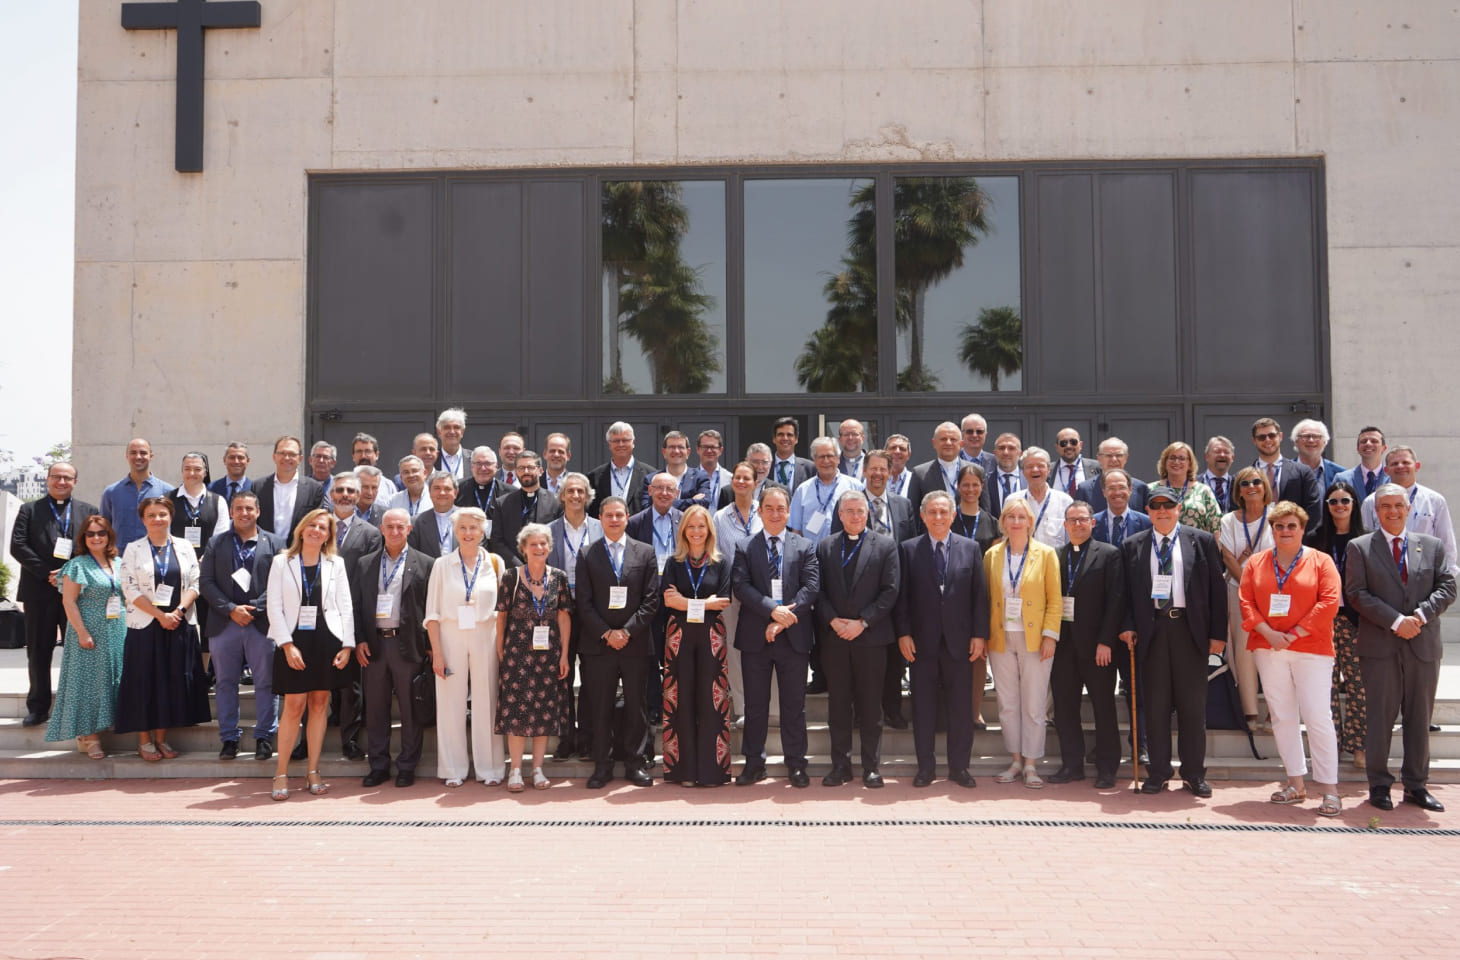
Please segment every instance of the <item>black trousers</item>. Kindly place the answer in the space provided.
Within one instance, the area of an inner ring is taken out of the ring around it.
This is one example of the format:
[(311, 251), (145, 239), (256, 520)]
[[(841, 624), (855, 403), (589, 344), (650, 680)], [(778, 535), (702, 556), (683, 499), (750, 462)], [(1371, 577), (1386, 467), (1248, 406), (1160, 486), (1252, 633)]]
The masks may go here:
[(925, 641), (925, 649), (919, 649), (910, 669), (913, 732), (919, 772), (931, 775), (936, 765), (935, 741), (940, 690), (946, 695), (948, 716), (947, 747), (950, 774), (968, 770), (973, 740), (972, 698), (972, 665), (965, 655), (955, 658), (940, 639)]
[(389, 751), (392, 729), (392, 699), (399, 713), (401, 724), (401, 742), (396, 762), (398, 772), (414, 772), (422, 752), (424, 730), (415, 717), (411, 683), (421, 664), (407, 658), (401, 644), (415, 642), (403, 637), (382, 638), (377, 636), (369, 641), (371, 656), (369, 665), (361, 669), (360, 685), (364, 694), (369, 763), (372, 770), (387, 771), (390, 765)]
[(1062, 766), (1074, 770), (1083, 770), (1085, 751), (1084, 731), (1081, 719), (1082, 689), (1088, 689), (1096, 727), (1096, 765), (1099, 774), (1113, 776), (1119, 766), (1120, 750), (1115, 700), (1116, 658), (1128, 651), (1123, 643), (1115, 642), (1112, 647), (1112, 662), (1104, 667), (1095, 665), (1093, 649), (1081, 652), (1071, 640), (1057, 643), (1051, 675), (1055, 722), (1061, 749)]
[[(1132, 727), (1138, 733), (1139, 745), (1132, 741), (1133, 756), (1138, 756), (1138, 751), (1145, 748), (1147, 742), (1146, 719), (1146, 704), (1144, 690), (1139, 684), (1143, 682), (1143, 673), (1138, 663), (1134, 674), (1132, 671), (1130, 650), (1122, 643), (1112, 651), (1118, 675), (1125, 690), (1125, 699), (1128, 714), (1133, 720)], [(1136, 709), (1132, 712), (1133, 704)]]
[(829, 719), (832, 767), (850, 771), (854, 706), (859, 725), (861, 764), (864, 773), (879, 770), (882, 727), (881, 703), (887, 663), (886, 645), (866, 645), (841, 639), (828, 627), (822, 627), (822, 663), (828, 688)]
[(1205, 650), (1199, 650), (1184, 616), (1174, 619), (1158, 611), (1154, 633), (1141, 666), (1144, 676), (1141, 690), (1147, 702), (1146, 717), (1149, 728), (1147, 743), (1149, 757), (1148, 778), (1163, 782), (1170, 779), (1173, 773), (1171, 746), (1171, 718), (1174, 709), (1178, 725), (1178, 742), (1181, 779), (1192, 782), (1205, 779), (1207, 672)]
[(52, 700), (51, 667), (60, 632), (65, 627), (65, 617), (60, 593), (51, 594), (47, 592), (40, 598), (27, 601), (25, 605), (25, 633), (29, 682), (26, 704), (28, 713), (44, 718), (49, 716)]
[(885, 718), (899, 718), (903, 716), (903, 701), (902, 680), (906, 673), (907, 661), (903, 658), (898, 644), (894, 642), (885, 647), (885, 670), (882, 697), (882, 708)]
[[(606, 773), (611, 770), (614, 755), (625, 757), (626, 767), (636, 768), (642, 765), (645, 752), (651, 748), (643, 696), (634, 692), (643, 691), (653, 668), (654, 655), (628, 654), (609, 649), (583, 658), (581, 662), (585, 693), (588, 699), (585, 711), (590, 735), (590, 754), (596, 770)], [(613, 723), (616, 694), (620, 682), (625, 693), (622, 723), (615, 732)]]
[(741, 662), (746, 701), (745, 723), (742, 738), (742, 750), (748, 764), (764, 764), (769, 725), (770, 687), (773, 671), (778, 686), (780, 713), (780, 732), (783, 755), (788, 770), (806, 770), (807, 735), (805, 705), (809, 653), (799, 653), (783, 638), (755, 652), (742, 651)]
[(1360, 670), (1367, 698), (1366, 771), (1370, 788), (1389, 788), (1395, 779), (1388, 766), (1394, 721), (1402, 718), (1403, 758), (1400, 777), (1406, 790), (1425, 789), (1430, 771), (1430, 735), (1428, 730), (1437, 689), (1440, 663), (1420, 660), (1414, 656), (1410, 642), (1398, 641), (1395, 655), (1387, 657), (1360, 657)]
[(365, 725), (365, 713), (364, 694), (361, 669), (352, 658), (351, 664), (344, 669), (343, 684), (334, 692), (337, 699), (337, 717), (343, 744), (358, 743), (360, 733)]

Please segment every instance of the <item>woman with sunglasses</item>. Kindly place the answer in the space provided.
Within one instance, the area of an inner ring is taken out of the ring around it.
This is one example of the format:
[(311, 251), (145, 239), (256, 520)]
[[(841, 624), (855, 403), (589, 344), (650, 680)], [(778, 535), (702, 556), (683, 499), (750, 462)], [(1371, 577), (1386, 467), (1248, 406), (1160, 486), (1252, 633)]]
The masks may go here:
[(1257, 669), (1248, 646), (1248, 634), (1242, 623), (1239, 587), (1243, 567), (1251, 556), (1274, 546), (1268, 523), (1268, 514), (1273, 494), (1264, 472), (1253, 467), (1245, 467), (1234, 477), (1235, 508), (1222, 517), (1218, 536), (1229, 600), (1229, 647), (1232, 652), (1232, 664), (1248, 729), (1256, 733), (1258, 714), (1258, 680)]
[[(1349, 603), (1345, 594), (1333, 624), (1335, 659), (1332, 678), (1331, 713), (1338, 732), (1340, 752), (1352, 754), (1354, 766), (1365, 769), (1366, 697), (1357, 650), (1358, 613)], [(1307, 545), (1332, 557), (1342, 580), (1345, 576), (1344, 563), (1348, 542), (1366, 533), (1359, 508), (1361, 499), (1350, 482), (1339, 479), (1328, 488), (1320, 524), (1304, 538)]]

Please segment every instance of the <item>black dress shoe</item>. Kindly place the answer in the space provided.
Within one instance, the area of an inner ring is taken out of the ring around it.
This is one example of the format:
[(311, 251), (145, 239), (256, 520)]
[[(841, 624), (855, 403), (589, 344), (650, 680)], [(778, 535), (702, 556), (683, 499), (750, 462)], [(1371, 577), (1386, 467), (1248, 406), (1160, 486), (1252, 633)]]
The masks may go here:
[(356, 742), (352, 741), (347, 741), (342, 748), (342, 754), (345, 759), (353, 761), (361, 761), (366, 759), (366, 755)]
[(373, 769), (362, 778), (362, 786), (369, 788), (375, 787), (380, 785), (387, 781), (390, 777), (388, 768), (386, 769)]
[(1063, 766), (1046, 778), (1047, 783), (1060, 784), (1076, 781), (1081, 781), (1085, 779), (1085, 774), (1083, 769), (1079, 769)]
[(236, 758), (238, 750), (238, 740), (229, 740), (223, 742), (218, 757), (221, 760), (231, 760)]
[(271, 740), (266, 737), (256, 739), (255, 759), (259, 761), (265, 761), (273, 757), (275, 752)]
[(1199, 798), (1210, 798), (1212, 795), (1212, 790), (1209, 784), (1203, 779), (1194, 781), (1188, 780), (1183, 781), (1183, 787), (1194, 795)]
[(963, 788), (975, 788), (977, 785), (976, 780), (969, 770), (964, 769), (962, 770), (954, 771), (950, 773), (950, 780)]
[(1116, 782), (1114, 774), (1098, 774), (1094, 782), (1094, 789), (1111, 789), (1115, 787)]
[(840, 786), (848, 783), (853, 779), (850, 769), (837, 768), (835, 766), (829, 773), (824, 776), (821, 782), (823, 786), (832, 787)]
[(905, 730), (909, 728), (909, 723), (900, 713), (886, 716), (884, 722), (887, 727), (897, 730)]
[(586, 782), (587, 789), (601, 789), (605, 787), (608, 782), (612, 781), (613, 777), (612, 772), (600, 769), (596, 769)]
[(984, 721), (978, 720), (973, 723), (975, 731), (985, 731), (988, 729), (987, 725)]
[(652, 778), (644, 769), (637, 767), (632, 767), (626, 770), (625, 778), (631, 785), (642, 787), (647, 787), (652, 786), (653, 782)]
[(414, 771), (400, 771), (397, 776), (395, 782), (395, 786), (399, 788), (409, 787), (413, 785), (416, 779)]
[(1371, 787), (1369, 793), (1368, 802), (1377, 809), (1385, 811), (1392, 811), (1394, 807), (1389, 788), (1385, 787)]
[(735, 780), (736, 785), (743, 786), (749, 785), (766, 779), (766, 770), (763, 764), (747, 764)]
[(1147, 779), (1141, 786), (1140, 790), (1142, 794), (1154, 795), (1164, 792), (1166, 785), (1166, 781), (1154, 779)]
[(811, 695), (823, 694), (827, 692), (827, 685), (825, 679), (821, 678), (815, 678), (809, 682), (805, 690), (806, 694)]
[(878, 771), (867, 771), (863, 776), (863, 785), (867, 788), (877, 789), (884, 787), (884, 780)]
[(575, 745), (570, 737), (564, 736), (559, 738), (558, 744), (552, 758), (555, 761), (561, 762), (570, 760), (573, 756), (575, 751)]
[(789, 771), (788, 778), (792, 786), (796, 788), (807, 788), (810, 784), (810, 778), (804, 769), (794, 769)]
[(35, 727), (47, 723), (49, 717), (33, 712), (27, 714), (23, 720), (23, 727)]
[(301, 736), (299, 741), (291, 752), (290, 757), (292, 761), (297, 761), (304, 760), (307, 755), (307, 746), (303, 737)]
[(919, 770), (914, 777), (912, 784), (915, 788), (924, 788), (929, 787), (933, 783), (934, 777), (933, 772)]
[(1403, 802), (1413, 804), (1425, 810), (1438, 813), (1445, 810), (1445, 806), (1424, 788), (1412, 790), (1404, 790)]
[(1431, 722), (1428, 726), (1428, 730), (1432, 733), (1436, 733), (1441, 732), (1442, 728), (1440, 724)]
[(1139, 763), (1143, 765), (1149, 765), (1150, 760), (1148, 751), (1143, 747), (1139, 752), (1138, 757)]

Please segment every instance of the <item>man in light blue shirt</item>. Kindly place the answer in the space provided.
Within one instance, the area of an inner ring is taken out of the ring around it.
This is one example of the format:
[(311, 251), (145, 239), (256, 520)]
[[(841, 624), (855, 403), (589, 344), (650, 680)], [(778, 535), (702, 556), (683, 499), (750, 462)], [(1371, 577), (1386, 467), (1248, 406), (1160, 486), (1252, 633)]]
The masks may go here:
[(842, 494), (850, 490), (864, 490), (863, 481), (840, 472), (841, 451), (837, 440), (829, 437), (820, 437), (812, 441), (810, 448), (817, 473), (798, 486), (792, 498), (788, 524), (789, 528), (815, 543), (830, 533), (837, 502)]
[(129, 442), (126, 454), (130, 469), (127, 476), (106, 488), (101, 499), (100, 510), (115, 530), (117, 551), (122, 552), (128, 544), (145, 536), (145, 529), (138, 513), (138, 505), (147, 498), (164, 496), (174, 489), (172, 485), (154, 476), (150, 470), (153, 454), (149, 441), (137, 437)]

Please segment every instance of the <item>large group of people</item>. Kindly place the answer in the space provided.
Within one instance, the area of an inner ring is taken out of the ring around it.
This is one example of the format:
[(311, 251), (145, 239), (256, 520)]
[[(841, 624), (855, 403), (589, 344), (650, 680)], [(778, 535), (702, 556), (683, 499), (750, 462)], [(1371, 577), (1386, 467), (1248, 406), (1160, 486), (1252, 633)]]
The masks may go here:
[[(1086, 779), (1082, 697), (1093, 707), (1095, 787), (1113, 788), (1121, 758), (1116, 676), (1126, 691), (1131, 757), (1146, 767), (1141, 792), (1159, 794), (1176, 775), (1196, 797), (1211, 796), (1205, 768), (1208, 669), (1230, 662), (1250, 730), (1272, 729), (1286, 778), (1273, 803), (1306, 801), (1309, 751), (1321, 816), (1340, 813), (1339, 764), (1346, 753), (1366, 772), (1371, 805), (1390, 809), (1392, 724), (1403, 721), (1403, 799), (1431, 811), (1444, 809), (1427, 790), (1430, 723), (1441, 655), (1438, 618), (1455, 599), (1456, 544), (1445, 498), (1417, 482), (1418, 455), (1365, 426), (1351, 470), (1325, 458), (1328, 428), (1313, 419), (1295, 424), (1293, 459), (1271, 417), (1252, 424), (1250, 466), (1228, 437), (1210, 437), (1202, 457), (1180, 440), (1162, 449), (1149, 484), (1136, 478), (1123, 441), (1107, 436), (1088, 459), (1078, 430), (1058, 430), (1053, 454), (1008, 432), (992, 439), (980, 414), (936, 426), (930, 460), (913, 465), (913, 441), (900, 434), (869, 450), (863, 424), (850, 419), (800, 453), (798, 420), (786, 417), (730, 467), (718, 431), (664, 435), (661, 466), (639, 459), (629, 423), (607, 428), (608, 461), (584, 473), (571, 469), (571, 439), (554, 432), (533, 452), (519, 433), (469, 448), (464, 411), (449, 409), (387, 476), (375, 437), (355, 435), (345, 470), (333, 444), (279, 437), (268, 475), (250, 478), (248, 445), (229, 444), (216, 479), (203, 452), (184, 455), (176, 488), (155, 476), (147, 440), (127, 444), (128, 473), (93, 506), (74, 498), (75, 466), (52, 464), (45, 496), (21, 508), (10, 547), (21, 566), (30, 681), (25, 722), (101, 760), (101, 732), (136, 733), (138, 754), (151, 763), (177, 757), (167, 731), (211, 720), (208, 689), (215, 686), (221, 759), (236, 759), (242, 737), (238, 690), (248, 670), (255, 690), (254, 757), (277, 763), (272, 798), (288, 799), (290, 761), (306, 760), (306, 789), (325, 793), (319, 760), (333, 711), (345, 757), (368, 762), (365, 786), (413, 784), (427, 725), (436, 725), (437, 773), (449, 788), (474, 779), (515, 792), (549, 786), (547, 755), (590, 758), (589, 789), (623, 778), (648, 787), (658, 759), (666, 782), (711, 788), (732, 782), (732, 731), (742, 727), (739, 785), (764, 780), (773, 717), (789, 783), (808, 787), (806, 695), (828, 694), (831, 788), (854, 780), (852, 732), (859, 732), (862, 785), (879, 788), (883, 726), (903, 729), (907, 682), (919, 788), (938, 774), (936, 731), (945, 728), (944, 770), (955, 785), (976, 786), (969, 764), (991, 671), (1007, 767), (995, 779), (1031, 788)], [(1051, 713), (1060, 749), (1058, 770), (1040, 773)], [(54, 699), (49, 668), (60, 636), (64, 651)]]

